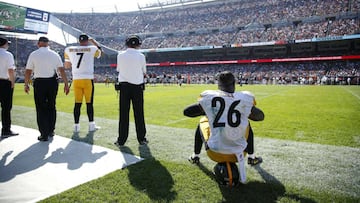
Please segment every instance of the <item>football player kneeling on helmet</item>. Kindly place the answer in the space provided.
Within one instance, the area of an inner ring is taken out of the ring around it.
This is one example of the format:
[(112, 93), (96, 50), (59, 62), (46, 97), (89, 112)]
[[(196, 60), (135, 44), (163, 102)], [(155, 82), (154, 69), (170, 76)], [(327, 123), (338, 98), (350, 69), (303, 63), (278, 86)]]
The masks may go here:
[[(264, 120), (264, 114), (259, 108), (255, 107), (256, 102), (253, 94), (247, 91), (243, 91), (235, 92), (235, 77), (230, 71), (224, 71), (219, 74), (218, 79), (218, 90), (207, 90), (201, 93), (198, 102), (185, 108), (184, 115), (190, 117), (203, 116), (196, 130), (195, 135), (194, 153), (189, 158), (190, 163), (200, 164), (200, 151), (204, 142), (208, 157), (218, 163), (214, 168), (215, 175), (221, 177), (227, 176), (232, 175), (233, 184), (239, 180), (244, 184), (246, 180), (246, 173), (244, 163), (244, 156), (248, 153), (248, 165), (255, 165), (262, 162), (261, 157), (254, 156), (253, 132), (250, 125), (249, 120), (258, 121)], [(238, 174), (231, 173), (236, 166), (234, 168), (234, 162), (238, 162)], [(224, 165), (227, 169), (225, 172)]]

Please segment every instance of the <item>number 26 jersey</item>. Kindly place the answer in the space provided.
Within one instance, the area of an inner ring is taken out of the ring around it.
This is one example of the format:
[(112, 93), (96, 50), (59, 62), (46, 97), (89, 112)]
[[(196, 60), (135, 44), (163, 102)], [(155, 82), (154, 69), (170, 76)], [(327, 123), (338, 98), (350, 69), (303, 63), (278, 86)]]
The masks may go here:
[(247, 142), (245, 136), (248, 131), (248, 118), (255, 103), (254, 97), (251, 93), (246, 91), (231, 93), (218, 90), (206, 90), (200, 94), (199, 103), (205, 112), (207, 117), (208, 117), (210, 129), (210, 137), (207, 143), (210, 149), (217, 152), (227, 154), (238, 154), (243, 152), (247, 145)]

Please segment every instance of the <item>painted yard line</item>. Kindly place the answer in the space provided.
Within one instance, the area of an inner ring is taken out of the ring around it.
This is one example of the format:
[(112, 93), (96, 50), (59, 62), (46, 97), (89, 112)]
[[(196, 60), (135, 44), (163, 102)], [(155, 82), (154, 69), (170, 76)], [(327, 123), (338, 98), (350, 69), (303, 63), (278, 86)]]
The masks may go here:
[[(291, 91), (293, 89), (287, 89), (285, 90), (279, 91), (275, 93), (271, 94), (268, 94), (264, 96), (256, 96), (255, 94), (255, 100), (258, 101), (259, 101), (266, 98), (274, 96), (280, 95), (287, 92)], [(292, 86), (290, 87), (295, 87), (299, 88), (301, 86)]]
[(350, 89), (346, 88), (343, 86), (342, 85), (342, 89), (346, 90), (348, 92), (358, 99), (357, 101), (360, 102), (360, 96), (356, 94), (352, 91)]

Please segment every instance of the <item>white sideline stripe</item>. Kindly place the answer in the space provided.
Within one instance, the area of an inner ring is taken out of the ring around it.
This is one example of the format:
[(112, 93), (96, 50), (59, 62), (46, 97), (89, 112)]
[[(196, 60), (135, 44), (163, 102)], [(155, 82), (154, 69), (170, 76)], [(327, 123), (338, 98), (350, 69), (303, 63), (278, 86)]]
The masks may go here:
[(360, 103), (360, 96), (356, 94), (352, 91), (351, 90), (346, 88), (342, 86), (342, 88), (357, 98)]
[(184, 118), (172, 121), (166, 123), (165, 125), (177, 123), (182, 121), (190, 119), (191, 118), (186, 117)]
[(60, 136), (55, 135), (54, 138), (47, 142), (39, 142), (37, 139), (38, 131), (33, 129), (13, 125), (12, 130), (20, 133), (19, 135), (0, 140), (0, 203), (35, 202), (62, 192), (71, 188), (89, 181), (103, 176), (111, 172), (141, 161), (141, 158), (128, 154), (98, 146), (76, 141)]

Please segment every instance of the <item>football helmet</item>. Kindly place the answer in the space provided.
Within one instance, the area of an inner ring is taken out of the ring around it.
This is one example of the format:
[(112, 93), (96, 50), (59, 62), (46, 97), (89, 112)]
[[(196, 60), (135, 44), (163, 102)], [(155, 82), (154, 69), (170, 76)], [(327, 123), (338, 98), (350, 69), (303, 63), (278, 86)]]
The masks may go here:
[(239, 182), (239, 172), (236, 163), (224, 162), (222, 163), (217, 163), (214, 167), (214, 172), (216, 179), (219, 183), (219, 184), (224, 185), (231, 187), (236, 186)]

